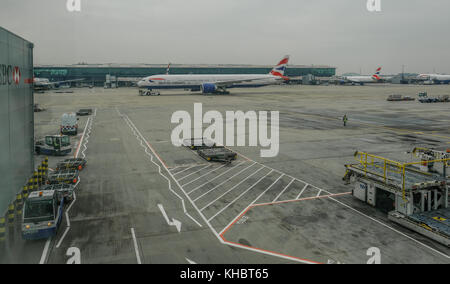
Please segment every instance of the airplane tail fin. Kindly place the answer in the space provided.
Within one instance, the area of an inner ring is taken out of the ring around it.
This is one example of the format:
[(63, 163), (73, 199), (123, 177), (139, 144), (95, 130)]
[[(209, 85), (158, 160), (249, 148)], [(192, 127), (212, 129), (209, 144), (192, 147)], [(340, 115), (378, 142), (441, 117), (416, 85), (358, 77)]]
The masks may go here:
[(381, 75), (381, 69), (383, 68), (379, 67), (376, 71), (374, 75), (373, 74), (372, 78), (378, 81), (381, 80), (380, 73)]
[(270, 73), (271, 75), (285, 78), (284, 73), (285, 75), (286, 68), (288, 64), (290, 56), (288, 55), (287, 55), (274, 67)]
[(167, 67), (166, 74), (167, 75), (171, 74), (170, 73), (171, 63), (169, 63)]

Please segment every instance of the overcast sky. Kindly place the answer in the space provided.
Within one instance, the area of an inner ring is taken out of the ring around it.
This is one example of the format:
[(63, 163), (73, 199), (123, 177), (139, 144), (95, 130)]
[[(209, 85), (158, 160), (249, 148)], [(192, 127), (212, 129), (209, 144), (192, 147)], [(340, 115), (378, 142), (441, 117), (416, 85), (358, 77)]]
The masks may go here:
[(164, 64), (168, 62), (183, 64), (205, 63), (214, 64), (257, 64), (272, 65), (285, 54), (291, 54), (291, 64), (324, 64), (338, 67), (338, 73), (355, 72), (371, 73), (379, 66), (383, 66), (385, 74), (399, 73), (404, 63), (407, 72), (431, 72), (450, 73), (450, 0), (381, 0), (383, 12), (373, 13), (366, 11), (366, 0), (133, 0), (81, 0), (81, 12), (71, 13), (66, 10), (66, 0), (0, 0), (0, 26), (22, 36), (35, 43), (35, 64), (71, 64), (80, 62), (97, 63), (139, 63)]

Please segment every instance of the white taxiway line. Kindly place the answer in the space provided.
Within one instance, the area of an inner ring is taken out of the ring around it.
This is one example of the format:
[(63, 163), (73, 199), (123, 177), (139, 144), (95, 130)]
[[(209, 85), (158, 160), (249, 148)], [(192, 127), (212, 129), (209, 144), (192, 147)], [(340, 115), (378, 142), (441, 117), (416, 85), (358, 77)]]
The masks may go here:
[(318, 197), (321, 195), (322, 191), (323, 190), (319, 190), (318, 194), (315, 196)]
[[(199, 189), (215, 180), (220, 177), (231, 171), (236, 168), (240, 165), (246, 162), (241, 162), (241, 163), (234, 166), (229, 169), (221, 174), (209, 180), (203, 184), (194, 189), (187, 193), (190, 194), (191, 194)], [(250, 167), (254, 165), (253, 163)], [(240, 174), (242, 172), (241, 170)], [(184, 185), (185, 186), (188, 184)]]
[(187, 171), (190, 169), (191, 169), (197, 166), (198, 165), (195, 165), (191, 166), (181, 171), (174, 173), (174, 176), (178, 176), (177, 175)]
[(44, 248), (39, 264), (45, 264), (50, 245), (52, 239), (50, 237), (46, 242)]
[(289, 187), (296, 179), (294, 178), (292, 178), (291, 182), (280, 192), (272, 202), (273, 203), (277, 201), (281, 196)]
[[(154, 156), (158, 160), (169, 175), (177, 184), (180, 188), (180, 186), (178, 182), (170, 171), (165, 164), (146, 140), (128, 116), (121, 114), (117, 107), (116, 110), (120, 117), (122, 117), (131, 129), (143, 148), (145, 149), (145, 153), (149, 156), (152, 163), (157, 166), (159, 173), (163, 178), (167, 180), (169, 190), (176, 196), (181, 200), (182, 205), (184, 214), (197, 224), (199, 227), (203, 227), (201, 223), (200, 223), (188, 213), (186, 208), (184, 199), (174, 191), (172, 187), (172, 183), (170, 179), (162, 173), (162, 169), (160, 165), (154, 161)], [(154, 155), (148, 152), (150, 150)]]
[(211, 173), (224, 167), (228, 165), (226, 164), (223, 165), (217, 168), (213, 169), (210, 171), (195, 179), (183, 185), (184, 186), (186, 186), (210, 174)]
[[(256, 171), (252, 173), (252, 174), (248, 176), (244, 179), (242, 180), (224, 193), (222, 194), (214, 200), (209, 203), (200, 210), (203, 211), (207, 208), (214, 204), (216, 202), (221, 198), (227, 194), (232, 191), (246, 181), (259, 172), (265, 168), (263, 166)], [(208, 191), (206, 194), (209, 193)], [(195, 199), (194, 202), (196, 201)]]
[(209, 222), (219, 215), (220, 214), (235, 202), (238, 200), (248, 192), (252, 189), (259, 183), (269, 175), (275, 171), (273, 170), (270, 171), (270, 172), (260, 179), (253, 185), (245, 191), (239, 195), (239, 196), (218, 212), (208, 220)]
[[(308, 188), (309, 184), (306, 184), (304, 187), (295, 199), (297, 200), (300, 199), (300, 198), (306, 189)], [(320, 194), (321, 190), (320, 192), (319, 190), (319, 196)]]
[[(214, 235), (216, 236), (220, 243), (229, 246), (233, 246), (242, 249), (273, 256), (279, 258), (281, 258), (296, 262), (305, 263), (310, 263), (303, 260), (299, 260), (299, 259), (287, 256), (283, 256), (276, 254), (262, 251), (251, 248), (244, 247), (229, 243), (222, 239), (213, 226), (208, 221), (206, 217), (202, 214), (197, 206), (190, 197), (186, 191), (181, 185), (175, 178), (168, 168), (166, 167), (164, 163), (145, 139), (144, 137), (135, 126), (134, 126), (141, 137), (145, 142), (150, 150), (156, 155), (156, 157), (163, 166), (169, 175), (174, 181), (194, 208)], [(128, 119), (130, 123), (134, 125), (132, 121)], [(122, 116), (118, 110), (117, 110), (120, 116)]]
[(211, 166), (213, 165), (208, 165), (194, 172), (183, 177), (178, 180), (181, 181), (193, 175), (198, 173), (207, 168), (213, 167)]
[(135, 250), (137, 261), (138, 264), (142, 264), (141, 262), (141, 258), (139, 252), (137, 241), (135, 234), (135, 232), (134, 228), (131, 228), (131, 232), (133, 240)]
[[(95, 108), (95, 112), (93, 116), (88, 118), (82, 135), (80, 140), (79, 145), (75, 154), (75, 158), (78, 158), (79, 152), (81, 148), (81, 146), (84, 146), (83, 155), (87, 148), (86, 144), (84, 140), (86, 133), (89, 128), (89, 133), (91, 130), (93, 118), (95, 118), (97, 111)], [(67, 226), (63, 235), (59, 241), (58, 242), (56, 248), (59, 248), (62, 242), (67, 234), (70, 230), (70, 220), (68, 214), (68, 213), (76, 200), (76, 196), (74, 191), (74, 200), (71, 204), (66, 212), (66, 216)], [(44, 264), (47, 258), (47, 255), (49, 251), (49, 248), (51, 240), (52, 239), (48, 239), (45, 245), (42, 256), (41, 257), (40, 264)], [(80, 180), (81, 179), (79, 179), (75, 187), (79, 184)]]
[[(195, 202), (202, 198), (208, 194), (226, 183), (235, 177), (241, 174), (248, 169), (254, 165), (256, 164), (253, 164), (251, 165), (237, 173), (231, 177), (222, 182), (206, 192), (195, 199), (193, 201)], [(259, 170), (246, 177), (246, 178), (233, 187), (234, 188), (238, 185), (239, 185), (246, 180), (264, 168), (262, 166)], [(203, 210), (204, 209), (200, 210), (203, 211)]]
[(263, 192), (247, 207), (249, 207), (253, 205), (265, 194), (283, 177), (284, 177), (284, 174), (281, 174), (279, 178), (278, 178)]

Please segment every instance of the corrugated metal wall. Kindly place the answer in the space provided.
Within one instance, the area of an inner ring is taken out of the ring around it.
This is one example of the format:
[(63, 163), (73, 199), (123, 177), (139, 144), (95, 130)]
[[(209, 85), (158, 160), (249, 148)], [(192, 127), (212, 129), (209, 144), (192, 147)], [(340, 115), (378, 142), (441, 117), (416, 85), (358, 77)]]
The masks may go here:
[(7, 211), (7, 206), (15, 199), (15, 195), (20, 191), (32, 172), (34, 167), (33, 149), (34, 145), (34, 127), (33, 94), (32, 82), (33, 74), (33, 45), (29, 42), (15, 35), (0, 27), (0, 215)]

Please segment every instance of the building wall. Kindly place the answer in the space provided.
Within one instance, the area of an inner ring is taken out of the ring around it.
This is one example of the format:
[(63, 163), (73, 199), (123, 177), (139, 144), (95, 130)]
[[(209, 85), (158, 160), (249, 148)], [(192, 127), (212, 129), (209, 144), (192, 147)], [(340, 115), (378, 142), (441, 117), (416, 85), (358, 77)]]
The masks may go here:
[[(0, 215), (6, 212), (8, 204), (15, 199), (15, 195), (20, 192), (33, 170), (34, 166), (33, 152), (34, 142), (34, 127), (33, 92), (32, 84), (26, 80), (32, 78), (33, 74), (33, 55), (32, 44), (13, 34), (0, 27), (0, 142)], [(20, 77), (14, 77), (14, 70), (20, 71)], [(18, 79), (17, 83), (14, 79)]]
[[(131, 77), (142, 78), (148, 76), (162, 74), (166, 74), (166, 68), (161, 68), (155, 67), (151, 68), (129, 67), (68, 67), (36, 67), (34, 73), (37, 78), (47, 78), (51, 81), (61, 81), (85, 78), (85, 83), (90, 83), (94, 82), (97, 85), (103, 85), (106, 75), (109, 74), (118, 77)], [(170, 74), (268, 74), (273, 68), (255, 67), (171, 67)], [(335, 75), (336, 69), (331, 67), (329, 68), (302, 68), (288, 67), (285, 75), (294, 77), (299, 76), (303, 76), (309, 74), (320, 77), (330, 77)]]

